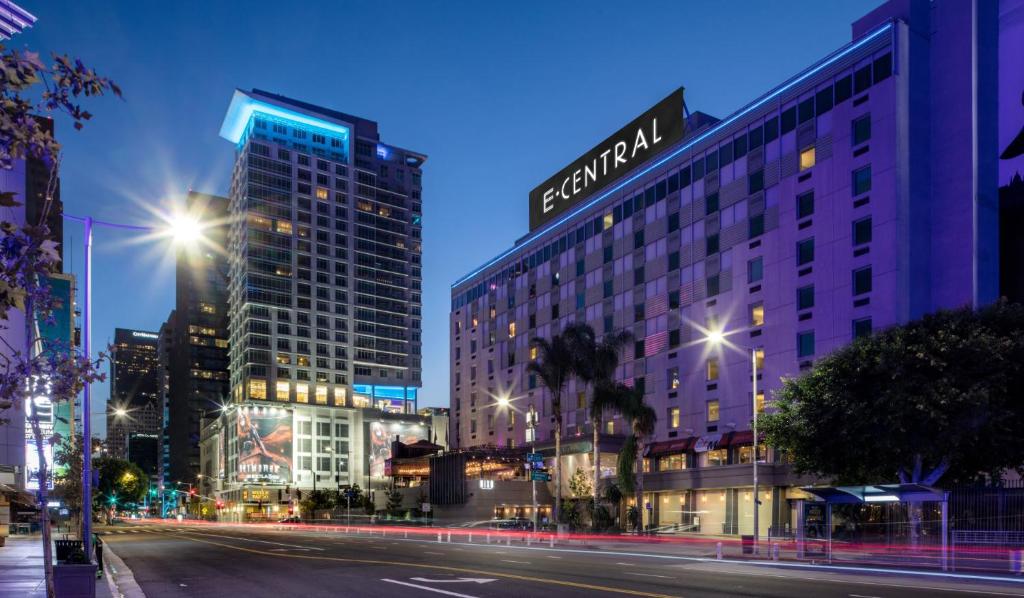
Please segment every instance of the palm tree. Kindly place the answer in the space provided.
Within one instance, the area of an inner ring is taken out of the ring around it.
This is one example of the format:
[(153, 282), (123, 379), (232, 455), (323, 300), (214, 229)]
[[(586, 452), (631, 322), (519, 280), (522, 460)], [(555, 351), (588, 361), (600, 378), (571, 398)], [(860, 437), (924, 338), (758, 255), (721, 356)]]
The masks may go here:
[(620, 360), (620, 351), (632, 338), (632, 334), (626, 331), (607, 335), (599, 341), (592, 327), (582, 322), (570, 326), (563, 333), (570, 342), (574, 358), (574, 374), (583, 384), (585, 393), (587, 387), (593, 386), (594, 390), (591, 396), (590, 409), (593, 439), (593, 507), (596, 513), (599, 497), (600, 469), (599, 436), (603, 414), (606, 410), (619, 410), (622, 394), (615, 391), (613, 377)]
[(638, 528), (642, 530), (643, 512), (643, 456), (645, 440), (654, 433), (656, 418), (655, 410), (644, 402), (643, 393), (637, 389), (618, 384), (615, 387), (615, 392), (620, 394), (621, 405), (619, 408), (624, 417), (630, 424), (631, 433), (619, 455), (618, 474), (620, 485), (627, 491), (631, 489), (635, 492), (635, 504), (638, 514)]
[(561, 442), (562, 414), (561, 397), (567, 383), (572, 375), (574, 362), (571, 348), (566, 338), (561, 335), (555, 335), (549, 340), (538, 337), (531, 339), (531, 346), (538, 349), (538, 357), (527, 365), (526, 371), (539, 377), (543, 386), (549, 390), (552, 396), (552, 406), (555, 422), (555, 468), (556, 494), (553, 512), (553, 518), (556, 524), (559, 522), (561, 495)]

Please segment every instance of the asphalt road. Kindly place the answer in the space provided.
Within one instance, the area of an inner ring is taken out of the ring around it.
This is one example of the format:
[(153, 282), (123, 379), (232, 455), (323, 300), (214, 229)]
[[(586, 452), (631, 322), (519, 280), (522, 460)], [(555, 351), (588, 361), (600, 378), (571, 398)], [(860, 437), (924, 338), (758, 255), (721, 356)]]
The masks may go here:
[(292, 596), (314, 597), (325, 596), (499, 598), (529, 596), (686, 596), (838, 597), (847, 598), (929, 597), (995, 595), (1024, 597), (1024, 583), (963, 580), (893, 574), (839, 572), (626, 554), (613, 554), (577, 549), (450, 543), (389, 537), (207, 525), (179, 525), (173, 524), (128, 524), (103, 531), (106, 546), (123, 560), (148, 598), (187, 596), (285, 597)]

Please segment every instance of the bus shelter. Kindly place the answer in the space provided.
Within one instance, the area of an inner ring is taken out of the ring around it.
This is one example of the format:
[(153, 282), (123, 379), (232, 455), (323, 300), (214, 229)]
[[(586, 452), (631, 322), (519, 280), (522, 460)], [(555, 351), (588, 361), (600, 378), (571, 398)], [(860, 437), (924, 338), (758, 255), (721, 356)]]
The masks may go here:
[(884, 535), (886, 543), (913, 524), (908, 517), (899, 518), (895, 514), (908, 514), (911, 508), (920, 508), (915, 534), (926, 528), (931, 532), (929, 536), (937, 546), (942, 570), (948, 570), (949, 541), (948, 492), (919, 484), (881, 484), (858, 486), (807, 487), (801, 489), (814, 498), (797, 500), (796, 545), (798, 558), (823, 558), (832, 563), (835, 540), (849, 540), (857, 525), (846, 520), (849, 530), (842, 527), (837, 535), (834, 515), (838, 510), (846, 515), (851, 512), (868, 513), (873, 520), (863, 525), (870, 526), (876, 535)]

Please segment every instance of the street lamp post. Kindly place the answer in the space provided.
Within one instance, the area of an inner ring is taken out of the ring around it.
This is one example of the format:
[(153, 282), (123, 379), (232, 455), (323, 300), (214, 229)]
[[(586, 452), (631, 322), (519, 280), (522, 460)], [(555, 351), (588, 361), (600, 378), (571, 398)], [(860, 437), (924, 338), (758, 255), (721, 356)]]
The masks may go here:
[[(120, 224), (96, 220), (91, 217), (80, 217), (63, 213), (64, 218), (82, 223), (84, 227), (84, 261), (83, 265), (84, 277), (83, 302), (83, 351), (87, 359), (91, 360), (92, 312), (92, 231), (94, 225), (127, 230), (150, 232), (157, 230), (153, 227)], [(82, 526), (81, 533), (84, 552), (91, 562), (92, 556), (92, 537), (91, 533), (92, 503), (92, 449), (91, 426), (91, 384), (85, 383), (83, 391), (82, 410), (83, 436), (82, 497)], [(199, 229), (197, 221), (179, 219), (171, 225), (172, 235), (183, 240), (194, 240), (198, 235)]]
[[(751, 347), (750, 351), (752, 370), (752, 426), (753, 444), (752, 449), (753, 505), (753, 520), (752, 549), (754, 555), (759, 555), (759, 509), (761, 502), (759, 496), (758, 461), (758, 437), (757, 433), (758, 415), (758, 404), (757, 377), (758, 373), (757, 348)], [(706, 338), (712, 345), (718, 346), (725, 343), (725, 335), (720, 331), (707, 331)]]
[[(536, 453), (536, 429), (537, 415), (535, 407), (531, 404), (528, 409), (527, 418), (527, 430), (529, 437), (531, 449), (531, 453)], [(532, 500), (533, 528), (535, 532), (539, 531), (539, 513), (537, 500), (536, 481), (534, 478), (532, 468), (533, 466), (531, 462), (530, 469)]]

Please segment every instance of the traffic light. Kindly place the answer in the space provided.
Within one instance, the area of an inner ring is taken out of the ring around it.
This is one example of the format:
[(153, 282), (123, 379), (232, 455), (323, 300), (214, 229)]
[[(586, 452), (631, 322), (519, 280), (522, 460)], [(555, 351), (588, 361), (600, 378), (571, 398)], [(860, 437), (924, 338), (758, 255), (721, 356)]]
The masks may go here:
[(217, 500), (216, 503), (216, 509), (219, 510), (223, 509), (224, 508), (224, 504), (223, 501), (219, 500)]
[(195, 489), (194, 488), (189, 490), (189, 495), (192, 496), (196, 496), (197, 493)]

